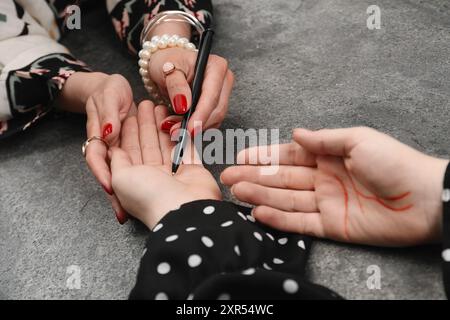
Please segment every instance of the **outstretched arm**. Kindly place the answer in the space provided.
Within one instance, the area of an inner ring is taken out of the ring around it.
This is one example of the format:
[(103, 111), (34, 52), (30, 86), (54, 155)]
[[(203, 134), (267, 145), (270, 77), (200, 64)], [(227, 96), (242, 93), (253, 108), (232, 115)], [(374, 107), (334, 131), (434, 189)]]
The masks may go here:
[(294, 131), (292, 144), (280, 146), (280, 166), (276, 175), (264, 176), (257, 161), (257, 154), (275, 147), (262, 147), (243, 151), (237, 160), (244, 165), (227, 169), (222, 175), (223, 182), (231, 187), (232, 192), (239, 200), (256, 205), (253, 213), (258, 220), (278, 229), (328, 238), (341, 241), (386, 246), (399, 246), (414, 245), (439, 241), (442, 236), (442, 203), (441, 199), (444, 172), (449, 160), (434, 158), (421, 153), (388, 136), (368, 128), (343, 129), (311, 131), (300, 129)]

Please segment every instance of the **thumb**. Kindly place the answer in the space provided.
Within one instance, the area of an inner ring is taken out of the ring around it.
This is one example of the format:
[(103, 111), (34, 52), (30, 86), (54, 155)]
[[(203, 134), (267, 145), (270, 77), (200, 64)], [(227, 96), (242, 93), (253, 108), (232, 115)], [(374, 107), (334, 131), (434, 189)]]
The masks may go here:
[(112, 175), (117, 174), (119, 170), (125, 169), (132, 166), (132, 163), (130, 158), (126, 152), (119, 148), (115, 147), (114, 147), (109, 150), (108, 154), (111, 160), (111, 169)]
[(348, 128), (344, 129), (324, 129), (316, 131), (312, 131), (305, 129), (295, 129), (293, 133), (293, 140), (310, 152), (320, 155), (347, 156), (361, 138), (361, 134), (360, 128)]

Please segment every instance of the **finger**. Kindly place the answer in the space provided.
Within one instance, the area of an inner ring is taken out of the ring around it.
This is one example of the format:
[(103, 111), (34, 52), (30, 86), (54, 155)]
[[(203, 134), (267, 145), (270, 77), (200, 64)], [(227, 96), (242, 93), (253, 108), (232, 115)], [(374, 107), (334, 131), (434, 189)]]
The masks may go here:
[(315, 168), (295, 166), (279, 166), (277, 171), (275, 174), (269, 175), (266, 173), (270, 167), (266, 166), (234, 166), (226, 169), (221, 175), (221, 180), (223, 184), (230, 186), (245, 181), (269, 187), (300, 190), (313, 190), (316, 170)]
[(175, 137), (176, 138), (171, 140), (173, 141), (177, 141), (177, 133), (179, 133), (181, 128), (182, 124), (180, 121), (179, 123), (177, 123), (171, 127), (170, 132), (169, 132), (171, 137)]
[(123, 150), (119, 148), (115, 147), (114, 147), (110, 149), (111, 167), (111, 171), (113, 176), (119, 173), (119, 171), (127, 168), (132, 166), (133, 164), (131, 159), (127, 153)]
[(129, 111), (128, 112), (127, 116), (137, 116), (138, 112), (136, 104), (133, 102), (131, 106)]
[(113, 196), (109, 196), (109, 199), (112, 205), (116, 218), (121, 225), (125, 224), (128, 220), (128, 215), (124, 209), (122, 207), (118, 199), (114, 194)]
[(293, 232), (323, 238), (325, 235), (320, 213), (285, 212), (280, 210), (264, 206), (260, 206), (255, 208), (252, 212), (252, 214), (258, 221), (271, 227), (286, 232)]
[(131, 116), (124, 121), (122, 130), (121, 147), (124, 151), (128, 153), (134, 165), (138, 165), (142, 164), (142, 158), (139, 140), (139, 132), (137, 119), (135, 116)]
[(312, 131), (304, 129), (298, 129), (294, 130), (293, 137), (294, 141), (299, 144), (307, 150), (315, 154), (324, 155), (345, 156), (349, 154), (352, 149), (362, 137), (364, 133), (362, 128), (347, 128), (345, 129), (325, 129), (316, 131)]
[(299, 165), (312, 167), (316, 166), (316, 160), (315, 156), (297, 143), (294, 142), (287, 144), (253, 147), (240, 151), (237, 157), (237, 164), (263, 165), (273, 164), (288, 165)]
[(154, 107), (153, 103), (147, 100), (142, 102), (139, 106), (138, 111), (139, 138), (142, 157), (144, 164), (149, 165), (162, 165), (163, 161), (160, 147), (159, 143), (157, 123), (155, 117), (154, 111)]
[(191, 90), (184, 73), (179, 70), (175, 70), (174, 72), (166, 77), (166, 84), (167, 90), (175, 112), (182, 115), (186, 113), (191, 105), (192, 97)]
[(127, 115), (132, 105), (131, 91), (126, 94), (130, 96), (128, 100), (123, 98), (115, 91), (111, 90), (105, 90), (103, 94), (99, 97), (95, 98), (102, 130), (102, 137), (111, 145), (115, 145), (119, 142), (121, 129), (121, 124)]
[[(101, 141), (93, 140), (86, 149), (86, 161), (91, 171), (107, 193), (111, 194), (113, 193), (111, 183), (111, 175), (109, 167), (106, 161), (107, 148)], [(86, 128), (88, 137), (101, 136), (100, 132), (100, 128), (97, 110), (93, 99), (89, 99), (86, 106), (87, 120)]]
[(213, 128), (219, 128), (221, 124), (226, 116), (228, 110), (229, 100), (233, 88), (234, 80), (234, 76), (230, 69), (227, 73), (223, 87), (220, 95), (218, 104), (211, 114), (205, 125), (204, 129)]
[(247, 182), (241, 182), (232, 186), (231, 192), (238, 200), (255, 205), (265, 205), (285, 211), (294, 212), (317, 212), (318, 210), (314, 191), (302, 191), (267, 187)]
[(174, 125), (181, 124), (183, 118), (180, 116), (168, 116), (163, 120), (159, 122), (158, 122), (160, 126), (159, 126), (161, 131), (168, 133), (170, 133), (171, 130)]
[(225, 78), (227, 76), (228, 64), (226, 60), (220, 57), (212, 55), (209, 58), (205, 73), (202, 89), (202, 93), (195, 111), (192, 115), (188, 126), (188, 130), (192, 135), (194, 128), (196, 131), (199, 126), (204, 127), (212, 112), (218, 104), (220, 95), (221, 94)]
[[(162, 160), (164, 165), (170, 165), (172, 162), (172, 151), (175, 144), (171, 139), (171, 136), (167, 133), (160, 130), (158, 133), (160, 149), (161, 157), (162, 155)], [(157, 106), (154, 111), (156, 120), (157, 123), (161, 123), (164, 119), (168, 117), (168, 111), (166, 107), (162, 106)]]

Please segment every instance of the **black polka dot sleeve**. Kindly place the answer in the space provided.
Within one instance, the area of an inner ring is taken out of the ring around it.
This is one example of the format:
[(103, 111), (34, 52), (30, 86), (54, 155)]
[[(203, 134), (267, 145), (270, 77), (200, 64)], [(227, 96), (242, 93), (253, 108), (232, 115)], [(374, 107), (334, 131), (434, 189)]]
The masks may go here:
[(289, 234), (270, 229), (257, 223), (251, 215), (250, 209), (226, 202), (207, 200), (185, 204), (178, 210), (168, 213), (153, 230), (148, 240), (144, 255), (141, 261), (136, 284), (130, 295), (130, 299), (186, 300), (271, 299), (336, 299), (340, 296), (325, 288), (308, 282), (305, 278), (305, 266), (311, 243), (311, 238), (295, 234)]
[(450, 162), (447, 167), (444, 179), (443, 194), (442, 193), (443, 209), (443, 249), (442, 253), (443, 265), (443, 274), (444, 286), (447, 298), (450, 299)]

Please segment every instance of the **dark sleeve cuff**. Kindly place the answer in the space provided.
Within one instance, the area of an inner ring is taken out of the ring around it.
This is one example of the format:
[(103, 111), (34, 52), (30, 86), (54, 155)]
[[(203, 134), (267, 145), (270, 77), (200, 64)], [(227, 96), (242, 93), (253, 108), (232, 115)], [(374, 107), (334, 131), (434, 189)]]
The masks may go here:
[(444, 182), (442, 198), (443, 204), (443, 249), (442, 253), (443, 263), (443, 276), (444, 286), (447, 298), (450, 299), (450, 162), (447, 167), (446, 172), (444, 178)]
[(130, 295), (130, 299), (216, 299), (220, 298), (243, 299), (266, 299), (333, 298), (338, 296), (327, 289), (310, 284), (303, 278), (306, 261), (311, 242), (309, 237), (279, 232), (265, 227), (254, 221), (249, 209), (226, 202), (208, 200), (194, 202), (183, 205), (180, 209), (167, 214), (153, 230), (148, 240), (146, 253), (142, 259), (135, 287)]
[(90, 69), (82, 62), (68, 54), (60, 53), (55, 53), (41, 57), (30, 64), (20, 69), (11, 71), (9, 73), (6, 80), (6, 88), (11, 114), (13, 118), (4, 123), (8, 130), (0, 131), (0, 138), (8, 136), (22, 130), (26, 129), (36, 122), (51, 110), (53, 102), (58, 96), (68, 78), (76, 72), (90, 72)]

